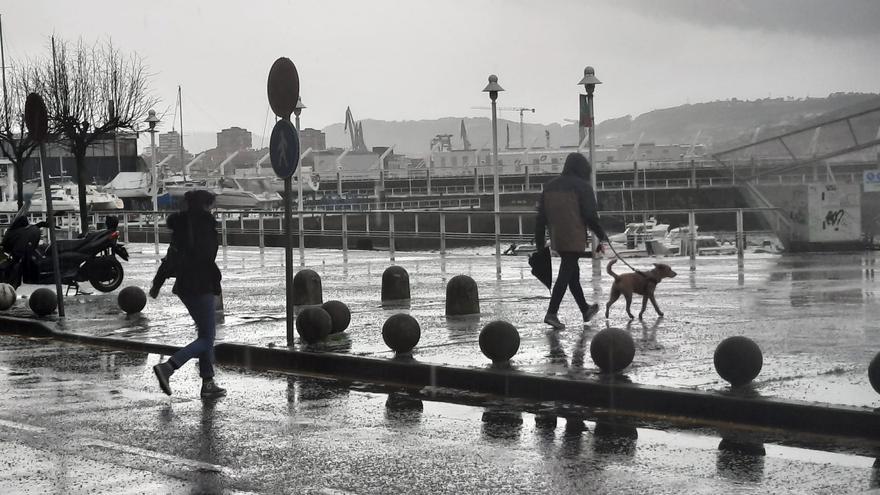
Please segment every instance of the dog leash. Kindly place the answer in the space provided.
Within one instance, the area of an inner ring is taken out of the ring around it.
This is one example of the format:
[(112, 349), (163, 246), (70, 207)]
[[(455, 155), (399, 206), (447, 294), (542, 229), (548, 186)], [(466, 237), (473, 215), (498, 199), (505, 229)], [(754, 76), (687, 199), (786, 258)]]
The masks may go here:
[(625, 260), (619, 254), (614, 248), (609, 240), (608, 246), (617, 258), (619, 260), (634, 272), (646, 278), (650, 278), (643, 272), (636, 269)]
[(639, 274), (644, 276), (644, 275), (640, 270), (636, 270), (633, 266), (626, 262), (626, 261), (617, 251), (611, 244), (610, 240), (608, 243), (608, 247), (610, 247), (612, 252), (617, 258), (618, 259), (623, 262), (623, 264), (629, 267), (629, 269)]

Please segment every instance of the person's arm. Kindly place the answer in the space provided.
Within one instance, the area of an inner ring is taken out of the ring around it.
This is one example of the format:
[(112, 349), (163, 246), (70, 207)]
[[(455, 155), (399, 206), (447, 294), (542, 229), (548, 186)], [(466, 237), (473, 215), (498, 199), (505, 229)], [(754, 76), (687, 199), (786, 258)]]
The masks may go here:
[(544, 193), (542, 192), (538, 200), (534, 232), (534, 236), (536, 249), (540, 249), (544, 247), (545, 243), (545, 234), (547, 223), (546, 215), (544, 205)]
[(585, 224), (588, 228), (594, 232), (600, 241), (608, 241), (607, 235), (602, 227), (599, 223), (598, 208), (593, 188), (589, 184), (585, 184), (580, 198), (581, 214)]

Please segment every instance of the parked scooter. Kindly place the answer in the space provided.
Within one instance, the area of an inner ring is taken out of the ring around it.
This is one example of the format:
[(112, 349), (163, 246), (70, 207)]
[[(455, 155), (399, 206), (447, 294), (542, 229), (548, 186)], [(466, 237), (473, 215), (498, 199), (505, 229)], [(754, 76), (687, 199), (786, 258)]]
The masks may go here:
[[(111, 292), (120, 286), (123, 280), (124, 270), (116, 255), (128, 262), (129, 257), (126, 249), (118, 240), (118, 218), (110, 216), (106, 218), (105, 229), (93, 231), (78, 239), (64, 240), (57, 240), (59, 263), (62, 283), (79, 291), (79, 282), (87, 281), (100, 292)], [(7, 258), (0, 263), (0, 282), (5, 282), (17, 288), (22, 282), (30, 284), (54, 284), (54, 278), (51, 246), (40, 244), (42, 229), (49, 225), (43, 221), (33, 224), (29, 223), (26, 215), (20, 215), (12, 223), (0, 242), (0, 246)]]

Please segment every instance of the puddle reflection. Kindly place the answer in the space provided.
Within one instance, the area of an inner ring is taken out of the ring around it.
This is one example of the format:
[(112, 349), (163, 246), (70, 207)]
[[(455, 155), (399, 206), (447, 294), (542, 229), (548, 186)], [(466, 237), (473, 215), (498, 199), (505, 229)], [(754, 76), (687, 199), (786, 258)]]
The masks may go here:
[(310, 407), (310, 402), (319, 403), (318, 407), (323, 407), (322, 403), (330, 400), (344, 398), (350, 394), (349, 383), (337, 382), (330, 382), (307, 378), (298, 377), (290, 374), (287, 378), (287, 392), (288, 410), (290, 414), (294, 414), (301, 407)]
[(880, 488), (880, 457), (877, 457), (873, 465), (870, 488)]
[(405, 392), (393, 392), (389, 394), (385, 404), (385, 419), (391, 428), (402, 426), (415, 426), (421, 423), (424, 406), (422, 400), (411, 396)]
[(598, 421), (595, 425), (593, 436), (593, 450), (596, 454), (605, 455), (617, 455), (629, 457), (634, 457), (636, 451), (638, 436), (638, 431), (634, 426), (624, 423), (619, 423), (607, 421)]
[(754, 483), (758, 483), (762, 481), (764, 475), (766, 451), (763, 443), (737, 435), (723, 436), (718, 446), (716, 465), (717, 473), (722, 477), (736, 481)]
[[(219, 440), (218, 427), (215, 423), (217, 400), (203, 400), (199, 433), (197, 440), (198, 446), (198, 461), (216, 465), (220, 464), (219, 450), (221, 446)], [(224, 489), (221, 473), (215, 471), (199, 469), (195, 471), (195, 493), (221, 493)]]
[(501, 440), (508, 442), (515, 442), (519, 440), (521, 434), (523, 422), (522, 412), (516, 411), (512, 411), (500, 408), (487, 408), (482, 415), (482, 426), (481, 431), (483, 439), (488, 441)]

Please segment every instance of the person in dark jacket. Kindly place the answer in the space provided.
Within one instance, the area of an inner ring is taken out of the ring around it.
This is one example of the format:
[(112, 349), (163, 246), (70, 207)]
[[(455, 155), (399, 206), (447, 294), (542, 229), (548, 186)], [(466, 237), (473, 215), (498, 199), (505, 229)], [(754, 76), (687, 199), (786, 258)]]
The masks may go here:
[(168, 216), (167, 224), (172, 233), (171, 243), (175, 253), (173, 268), (176, 276), (173, 291), (182, 301), (197, 326), (197, 338), (172, 356), (169, 360), (153, 367), (161, 389), (164, 393), (171, 395), (169, 380), (172, 374), (189, 360), (197, 357), (199, 361), (199, 370), (202, 380), (201, 397), (207, 399), (217, 398), (226, 395), (226, 390), (218, 386), (214, 381), (215, 297), (221, 293), (221, 273), (215, 262), (218, 249), (216, 221), (210, 210), (214, 202), (214, 194), (206, 190), (188, 191), (185, 196), (186, 210)]
[[(557, 313), (567, 287), (575, 299), (582, 313), (584, 322), (588, 322), (598, 311), (598, 304), (587, 304), (580, 282), (578, 261), (587, 248), (587, 226), (593, 231), (600, 241), (608, 239), (604, 230), (598, 222), (597, 205), (593, 189), (590, 184), (591, 166), (588, 160), (580, 153), (571, 153), (566, 158), (561, 175), (545, 185), (539, 201), (535, 229), (535, 245), (540, 250), (545, 244), (545, 230), (549, 226), (551, 246), (560, 256), (561, 262), (556, 282), (552, 289), (550, 302), (544, 321), (555, 329), (561, 329), (566, 326), (558, 320)], [(597, 253), (602, 251), (601, 245), (596, 247)]]

